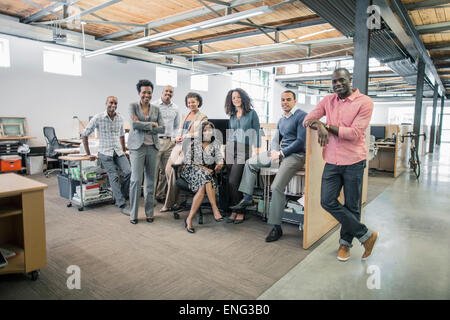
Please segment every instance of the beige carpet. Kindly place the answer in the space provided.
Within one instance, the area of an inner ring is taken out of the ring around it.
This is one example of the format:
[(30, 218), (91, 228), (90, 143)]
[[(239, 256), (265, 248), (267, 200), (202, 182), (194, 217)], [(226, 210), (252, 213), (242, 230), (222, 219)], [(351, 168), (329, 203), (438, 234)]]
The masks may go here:
[[(66, 206), (67, 200), (60, 198), (56, 177), (47, 178), (40, 175), (31, 177), (50, 186), (45, 193), (47, 250), (47, 266), (41, 270), (40, 278), (35, 282), (21, 275), (0, 275), (0, 299), (255, 299), (296, 265), (319, 243), (308, 250), (301, 249), (302, 234), (295, 225), (283, 224), (283, 237), (275, 243), (265, 243), (264, 239), (270, 229), (259, 217), (253, 216), (243, 224), (237, 225), (215, 222), (210, 214), (205, 215), (205, 225), (196, 225), (196, 234), (188, 234), (183, 227), (183, 220), (188, 212), (181, 213), (181, 220), (174, 220), (171, 214), (159, 213), (160, 203), (155, 210), (155, 221), (151, 224), (145, 221), (142, 205), (140, 212), (140, 222), (132, 226), (116, 207), (108, 205), (87, 208), (82, 212)], [(81, 290), (68, 290), (66, 283), (69, 276), (66, 271), (72, 264), (81, 268)]]

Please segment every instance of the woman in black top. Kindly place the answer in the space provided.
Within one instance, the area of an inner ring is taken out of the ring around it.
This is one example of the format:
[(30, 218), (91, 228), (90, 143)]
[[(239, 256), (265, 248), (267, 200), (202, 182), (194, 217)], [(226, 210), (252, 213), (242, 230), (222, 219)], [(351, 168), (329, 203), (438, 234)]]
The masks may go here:
[[(259, 154), (260, 142), (260, 124), (258, 116), (252, 105), (249, 95), (243, 89), (237, 88), (228, 92), (225, 103), (225, 111), (230, 117), (229, 128), (233, 130), (227, 142), (227, 150), (226, 154), (233, 154), (233, 159), (227, 161), (227, 166), (229, 174), (228, 179), (228, 188), (230, 199), (230, 206), (238, 204), (242, 198), (242, 193), (238, 191), (244, 168), (245, 162), (250, 158), (253, 146), (255, 148), (254, 152)], [(227, 218), (227, 223), (241, 223), (245, 220), (243, 212), (233, 211), (231, 215)]]

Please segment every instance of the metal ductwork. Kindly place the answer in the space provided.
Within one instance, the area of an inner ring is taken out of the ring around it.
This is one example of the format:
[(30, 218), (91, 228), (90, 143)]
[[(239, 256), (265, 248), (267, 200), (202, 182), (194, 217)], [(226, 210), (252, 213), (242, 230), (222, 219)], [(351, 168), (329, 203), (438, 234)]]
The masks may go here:
[[(404, 59), (402, 60), (393, 61), (387, 63), (387, 66), (402, 77), (407, 83), (415, 87), (417, 83), (417, 69), (415, 65), (408, 59)], [(430, 86), (428, 82), (424, 82), (423, 95), (426, 97), (432, 97), (434, 92), (432, 87)]]
[[(347, 37), (354, 37), (354, 25), (356, 4), (356, 0), (343, 0), (339, 1), (327, 0), (302, 0), (302, 2), (319, 15), (330, 23), (334, 27)], [(386, 29), (372, 31), (370, 42), (370, 56), (382, 62), (403, 59), (407, 56), (392, 38)]]

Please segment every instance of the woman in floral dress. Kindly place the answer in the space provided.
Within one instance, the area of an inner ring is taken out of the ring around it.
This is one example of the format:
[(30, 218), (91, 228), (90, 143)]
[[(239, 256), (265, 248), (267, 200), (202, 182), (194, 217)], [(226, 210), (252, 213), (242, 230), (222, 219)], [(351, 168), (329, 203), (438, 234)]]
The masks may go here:
[(223, 157), (220, 143), (214, 139), (214, 125), (210, 122), (204, 122), (202, 125), (202, 138), (193, 139), (185, 148), (184, 164), (181, 172), (181, 176), (188, 184), (191, 191), (195, 193), (189, 215), (185, 221), (185, 228), (190, 233), (196, 232), (192, 225), (192, 221), (202, 202), (206, 193), (212, 208), (215, 220), (219, 222), (224, 220), (217, 206), (215, 195), (216, 182), (215, 179), (215, 172), (220, 170), (223, 166)]

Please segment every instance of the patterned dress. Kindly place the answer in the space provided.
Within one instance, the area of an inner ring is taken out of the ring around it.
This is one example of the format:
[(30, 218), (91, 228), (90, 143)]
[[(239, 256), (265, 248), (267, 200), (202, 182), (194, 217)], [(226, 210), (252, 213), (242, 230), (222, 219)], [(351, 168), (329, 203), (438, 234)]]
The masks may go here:
[(191, 191), (195, 193), (199, 190), (198, 189), (210, 181), (215, 189), (217, 184), (215, 180), (214, 173), (212, 174), (199, 165), (201, 165), (210, 169), (214, 169), (215, 165), (223, 162), (223, 157), (220, 144), (214, 141), (208, 145), (203, 149), (202, 142), (198, 139), (194, 139), (187, 148), (182, 169), (181, 176), (188, 184)]

